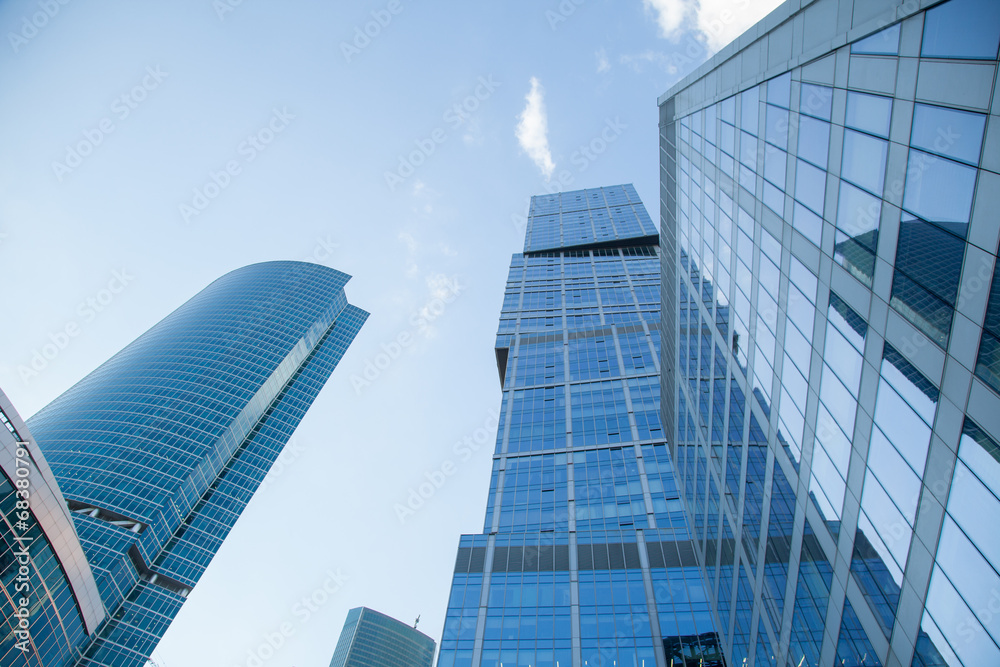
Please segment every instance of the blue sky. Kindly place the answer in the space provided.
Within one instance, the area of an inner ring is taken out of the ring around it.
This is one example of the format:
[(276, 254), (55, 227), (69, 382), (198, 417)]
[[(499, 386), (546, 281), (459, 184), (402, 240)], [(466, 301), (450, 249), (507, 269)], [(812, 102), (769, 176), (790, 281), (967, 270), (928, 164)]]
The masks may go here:
[[(436, 3), (401, 0), (347, 3), (294, 0), (181, 0), (165, 3), (6, 0), (0, 4), (0, 69), (7, 101), (0, 112), (0, 269), (7, 318), (0, 330), (0, 384), (24, 417), (32, 414), (217, 277), (245, 264), (276, 259), (309, 259), (353, 274), (347, 297), (373, 314), (153, 656), (162, 667), (254, 665), (251, 655), (266, 656), (261, 665), (327, 665), (348, 608), (365, 605), (408, 621), (421, 614), (420, 629), (439, 639), (458, 537), (482, 529), (500, 390), (492, 347), (510, 254), (520, 250), (529, 195), (632, 181), (654, 218), (658, 216), (656, 97), (774, 7), (776, 0), (562, 0)], [(401, 512), (412, 489), (441, 482), (412, 514)]]

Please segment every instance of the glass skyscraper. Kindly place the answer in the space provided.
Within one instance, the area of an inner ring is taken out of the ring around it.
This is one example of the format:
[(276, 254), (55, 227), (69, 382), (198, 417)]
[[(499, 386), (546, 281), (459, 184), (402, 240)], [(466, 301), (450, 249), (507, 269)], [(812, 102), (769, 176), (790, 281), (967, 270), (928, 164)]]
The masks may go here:
[(125, 667), (142, 666), (367, 317), (367, 313), (347, 303), (343, 288), (350, 276), (326, 267), (300, 262), (270, 262), (243, 267), (218, 279), (32, 417), (28, 424), (64, 494), (108, 616), (77, 661), (46, 663)]
[(349, 611), (329, 667), (431, 667), (434, 658), (435, 644), (434, 640), (406, 624), (371, 609), (360, 607)]
[(69, 510), (49, 467), (27, 427), (4, 393), (0, 390), (0, 620), (0, 665), (7, 667), (36, 667), (73, 664), (80, 649), (105, 619), (105, 612), (94, 577), (75, 532)]
[(725, 657), (731, 665), (958, 666), (1000, 665), (1000, 262), (1000, 96), (995, 92), (1000, 38), (1000, 4), (994, 0), (794, 0), (783, 5), (660, 98), (661, 248), (663, 276), (662, 409), (694, 546)]
[(572, 665), (636, 667), (717, 666), (723, 665), (691, 533), (678, 493), (659, 411), (659, 352), (660, 280), (658, 233), (631, 184), (532, 197), (523, 252), (512, 257), (495, 348), (503, 396), (483, 534), (461, 537), (438, 661), (438, 667), (568, 667)]

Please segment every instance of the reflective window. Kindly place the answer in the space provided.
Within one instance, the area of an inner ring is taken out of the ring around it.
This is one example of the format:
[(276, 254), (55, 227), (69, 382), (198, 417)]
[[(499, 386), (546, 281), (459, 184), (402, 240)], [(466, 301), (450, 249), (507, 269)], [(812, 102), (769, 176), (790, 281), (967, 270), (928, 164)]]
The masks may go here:
[(833, 88), (814, 84), (802, 83), (800, 97), (800, 114), (806, 114), (829, 121), (831, 121)]
[(787, 143), (789, 120), (789, 113), (786, 109), (780, 108), (769, 103), (766, 107), (766, 118), (765, 137), (766, 141), (783, 149), (787, 147)]
[(944, 223), (945, 228), (965, 238), (965, 228), (970, 216), (976, 181), (976, 169), (972, 167), (916, 150), (910, 150), (903, 200), (903, 207), (917, 216), (936, 223)]
[(768, 81), (767, 89), (767, 102), (776, 105), (783, 107), (786, 109), (790, 107), (790, 88), (791, 74), (787, 73)]
[(885, 170), (888, 148), (888, 142), (871, 136), (850, 130), (845, 130), (843, 146), (843, 159), (841, 171), (841, 177), (881, 197), (883, 191)]
[(852, 44), (851, 52), (859, 54), (888, 55), (894, 55), (898, 54), (898, 50), (900, 33), (900, 24), (898, 23)]
[(857, 129), (883, 137), (888, 138), (891, 120), (892, 102), (891, 98), (872, 95), (849, 91), (847, 97), (847, 105), (845, 121), (845, 126)]
[(758, 132), (759, 102), (759, 86), (745, 91), (741, 94), (741, 129), (751, 133), (756, 136)]
[(719, 118), (731, 124), (735, 124), (735, 95), (720, 102), (719, 107)]
[(959, 284), (965, 244), (961, 239), (919, 219), (904, 216), (900, 226), (895, 267), (950, 305), (954, 305)]
[(834, 247), (834, 258), (857, 278), (867, 285), (871, 285), (874, 268), (878, 237), (878, 225), (881, 213), (881, 200), (854, 186), (845, 181), (841, 181), (838, 206), (837, 223), (838, 230)]
[(821, 216), (823, 212), (826, 184), (826, 172), (802, 161), (798, 161), (796, 167), (795, 198)]
[(977, 375), (991, 386), (994, 390), (1000, 393), (1000, 262), (996, 262), (994, 269), (991, 291), (984, 323), (984, 328), (976, 371)]
[(818, 246), (821, 244), (822, 224), (822, 219), (817, 215), (798, 202), (795, 202), (793, 216), (793, 226), (801, 233)]
[(996, 58), (1000, 41), (1000, 4), (993, 0), (953, 0), (926, 11), (921, 55), (927, 57), (942, 57), (992, 59)]
[(986, 115), (922, 104), (916, 104), (914, 108), (911, 142), (912, 146), (945, 156), (973, 164), (978, 164), (986, 120)]
[(767, 180), (779, 187), (783, 190), (785, 182), (787, 155), (784, 151), (767, 144), (764, 154), (764, 175)]
[(797, 155), (801, 158), (807, 160), (820, 167), (826, 169), (828, 160), (830, 133), (830, 123), (807, 116), (799, 116), (798, 148)]
[[(881, 213), (881, 200), (847, 183), (841, 182), (837, 218), (837, 227), (851, 237), (859, 237), (870, 234), (877, 229)], [(866, 240), (865, 244), (875, 250), (875, 243)]]

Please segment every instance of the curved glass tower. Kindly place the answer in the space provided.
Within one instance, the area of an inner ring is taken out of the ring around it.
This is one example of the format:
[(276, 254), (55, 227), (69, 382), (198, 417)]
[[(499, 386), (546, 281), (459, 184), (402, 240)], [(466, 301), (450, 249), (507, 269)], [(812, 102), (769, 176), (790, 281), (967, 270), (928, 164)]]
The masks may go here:
[(74, 664), (80, 648), (106, 617), (94, 578), (75, 532), (70, 514), (51, 471), (26, 426), (4, 393), (0, 390), (0, 621), (0, 665), (7, 667), (33, 667)]
[(245, 267), (221, 277), (35, 415), (29, 424), (65, 495), (109, 616), (78, 665), (131, 666), (144, 663), (367, 317), (367, 313), (348, 304), (343, 289), (350, 276), (320, 265), (297, 262), (270, 262)]
[(374, 610), (360, 606), (349, 611), (332, 660), (329, 667), (431, 667), (434, 655), (435, 642), (415, 628)]

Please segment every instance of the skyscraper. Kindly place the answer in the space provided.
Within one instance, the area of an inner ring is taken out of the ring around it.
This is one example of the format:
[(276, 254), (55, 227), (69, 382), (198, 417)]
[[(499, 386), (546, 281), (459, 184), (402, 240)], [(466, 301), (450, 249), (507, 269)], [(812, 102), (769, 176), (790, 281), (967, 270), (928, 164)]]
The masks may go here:
[(431, 667), (435, 648), (434, 640), (404, 623), (366, 607), (358, 607), (349, 611), (329, 667)]
[(731, 665), (1000, 665), (1000, 453), (1000, 325), (1000, 264), (996, 260), (1000, 226), (1000, 98), (995, 89), (1000, 39), (1000, 3), (989, 0), (898, 2), (891, 0), (794, 0), (784, 4), (660, 98), (661, 236), (664, 283), (662, 408), (684, 502), (722, 647)]
[(503, 397), (483, 534), (461, 537), (438, 662), (438, 667), (614, 665), (625, 667), (664, 667), (681, 664), (717, 666), (722, 664), (706, 597), (658, 414), (660, 286), (657, 231), (631, 184), (532, 197), (523, 252), (512, 257), (495, 349)]
[(41, 665), (65, 665), (74, 663), (79, 650), (96, 631), (105, 617), (105, 611), (92, 573), (74, 529), (70, 513), (50, 469), (25, 424), (4, 393), (0, 390), (0, 592), (0, 617), (4, 621), (0, 636), (0, 664), (9, 667), (37, 667)]
[(348, 275), (319, 265), (296, 262), (270, 262), (244, 267), (221, 277), (36, 414), (28, 423), (64, 494), (109, 617), (87, 647), (79, 666), (136, 666), (144, 663), (367, 317), (367, 313), (348, 304), (343, 289)]

